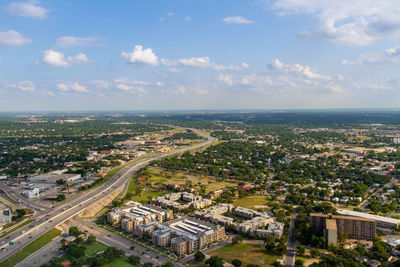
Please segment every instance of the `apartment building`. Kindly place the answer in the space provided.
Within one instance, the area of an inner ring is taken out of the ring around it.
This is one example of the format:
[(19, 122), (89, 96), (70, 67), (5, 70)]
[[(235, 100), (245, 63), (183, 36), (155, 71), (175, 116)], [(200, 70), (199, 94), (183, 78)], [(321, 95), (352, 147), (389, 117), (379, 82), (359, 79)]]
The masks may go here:
[(334, 244), (332, 245), (337, 245), (337, 238), (340, 233), (345, 233), (349, 239), (372, 240), (376, 237), (376, 220), (367, 218), (354, 217), (350, 216), (341, 216), (329, 214), (310, 214), (310, 222), (311, 226), (319, 230), (324, 232), (324, 236), (327, 241), (327, 245)]

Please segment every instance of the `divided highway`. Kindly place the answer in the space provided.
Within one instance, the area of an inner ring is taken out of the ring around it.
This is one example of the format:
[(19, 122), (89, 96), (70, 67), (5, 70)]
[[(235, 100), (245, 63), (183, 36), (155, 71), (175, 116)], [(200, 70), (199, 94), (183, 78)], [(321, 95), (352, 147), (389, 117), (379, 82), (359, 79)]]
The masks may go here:
[[(0, 239), (0, 262), (6, 259), (28, 244), (56, 226), (75, 216), (94, 203), (110, 193), (128, 181), (134, 173), (151, 162), (162, 158), (207, 146), (213, 143), (216, 139), (195, 129), (191, 130), (198, 134), (208, 139), (201, 143), (188, 147), (162, 153), (135, 163), (133, 163), (125, 167), (101, 186), (94, 188), (87, 192), (72, 197), (64, 202), (63, 204), (38, 213), (35, 221), (29, 224), (5, 237)], [(15, 245), (8, 245), (11, 240)]]

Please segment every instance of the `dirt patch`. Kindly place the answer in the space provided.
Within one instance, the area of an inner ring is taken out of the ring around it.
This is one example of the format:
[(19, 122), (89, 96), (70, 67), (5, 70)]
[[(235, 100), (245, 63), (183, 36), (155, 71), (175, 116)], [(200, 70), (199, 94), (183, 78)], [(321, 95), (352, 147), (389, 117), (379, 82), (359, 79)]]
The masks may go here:
[(85, 218), (89, 217), (94, 217), (99, 212), (106, 206), (110, 204), (124, 189), (124, 185), (123, 185), (118, 188), (94, 203), (81, 212), (79, 216)]

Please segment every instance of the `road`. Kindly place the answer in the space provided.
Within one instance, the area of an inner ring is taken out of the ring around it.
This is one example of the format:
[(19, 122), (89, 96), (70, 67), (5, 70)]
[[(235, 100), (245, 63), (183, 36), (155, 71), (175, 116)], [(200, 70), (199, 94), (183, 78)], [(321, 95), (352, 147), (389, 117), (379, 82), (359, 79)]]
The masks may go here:
[(294, 266), (296, 254), (296, 248), (297, 244), (294, 233), (296, 214), (292, 214), (290, 226), (289, 235), (287, 243), (287, 252), (283, 259), (284, 265), (284, 266), (289, 267), (290, 267)]
[(393, 177), (390, 182), (386, 184), (382, 187), (372, 194), (358, 206), (361, 209), (365, 209), (368, 204), (370, 199), (374, 196), (381, 192), (386, 188), (390, 188), (394, 186), (394, 184), (398, 182), (398, 180)]
[[(44, 211), (38, 213), (35, 221), (27, 225), (5, 237), (0, 239), (0, 262), (6, 259), (28, 244), (56, 226), (75, 216), (100, 199), (114, 191), (129, 180), (135, 172), (147, 165), (151, 162), (162, 158), (192, 150), (211, 145), (216, 139), (195, 129), (191, 129), (196, 133), (208, 139), (201, 143), (188, 147), (157, 154), (149, 158), (131, 164), (125, 167), (112, 177), (105, 183), (100, 186), (96, 187), (89, 191), (79, 194), (68, 199), (61, 204), (52, 208), (48, 208)], [(15, 245), (8, 245), (11, 240)]]

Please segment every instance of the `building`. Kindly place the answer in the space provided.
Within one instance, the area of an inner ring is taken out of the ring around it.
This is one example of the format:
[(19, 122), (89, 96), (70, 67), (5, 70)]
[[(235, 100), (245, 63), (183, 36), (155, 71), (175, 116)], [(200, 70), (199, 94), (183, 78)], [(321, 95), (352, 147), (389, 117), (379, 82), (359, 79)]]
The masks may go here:
[(2, 210), (0, 214), (0, 225), (3, 225), (11, 222), (12, 220), (12, 213), (10, 209), (5, 208), (3, 209)]
[(218, 190), (210, 191), (209, 194), (210, 199), (215, 199), (219, 197), (223, 194), (224, 191), (222, 189)]
[(180, 256), (193, 253), (204, 248), (213, 243), (219, 242), (225, 238), (225, 228), (222, 226), (216, 225), (189, 217), (185, 216), (164, 223), (154, 222), (142, 225), (138, 227), (135, 233), (139, 237), (143, 238), (146, 232), (151, 236), (152, 243), (156, 245), (169, 248), (173, 252)]
[(349, 239), (372, 240), (376, 237), (376, 220), (367, 218), (334, 215), (330, 214), (313, 214), (313, 212), (310, 216), (310, 222), (311, 226), (323, 232), (328, 245), (332, 244), (337, 246), (337, 238), (341, 233), (345, 233)]
[(165, 210), (155, 206), (146, 204), (143, 204), (131, 201), (125, 206), (121, 208), (114, 210), (108, 214), (108, 222), (115, 225), (121, 221), (121, 228), (128, 232), (134, 232), (139, 225), (147, 224), (154, 221), (161, 222), (173, 219), (173, 210)]
[[(152, 200), (153, 203), (164, 208), (174, 209), (179, 211), (192, 207), (196, 209), (202, 209), (211, 206), (212, 202), (211, 199), (206, 199), (208, 198), (203, 199), (202, 197), (192, 193), (186, 192), (176, 192), (178, 193), (173, 193), (158, 197)], [(184, 204), (177, 202), (179, 201), (185, 202)]]
[(400, 220), (396, 219), (367, 213), (354, 211), (348, 210), (339, 209), (337, 212), (342, 215), (358, 217), (363, 218), (376, 220), (377, 227), (387, 228), (392, 229), (398, 225), (399, 223), (400, 225)]
[(22, 193), (23, 196), (27, 198), (39, 198), (40, 196), (40, 188), (32, 188), (34, 189), (24, 190)]
[(81, 175), (79, 174), (66, 174), (64, 173), (60, 174), (56, 172), (52, 172), (54, 173), (43, 174), (27, 178), (29, 182), (38, 183), (51, 183), (55, 184), (58, 180), (63, 180), (68, 183), (70, 183), (77, 180), (81, 178)]

